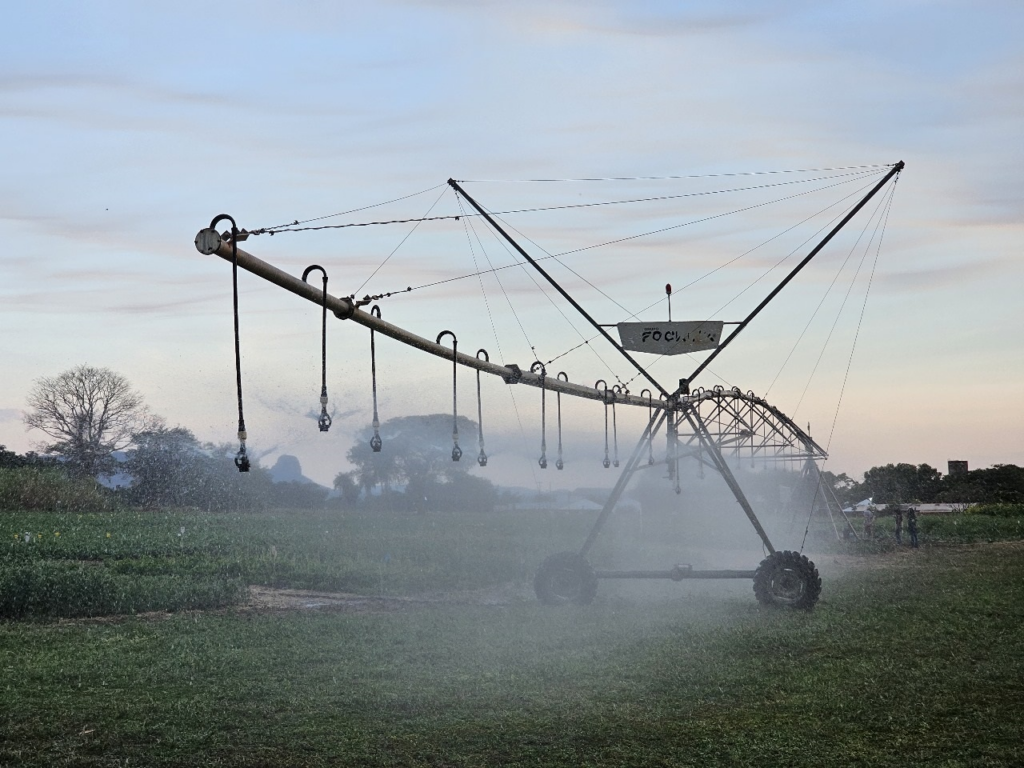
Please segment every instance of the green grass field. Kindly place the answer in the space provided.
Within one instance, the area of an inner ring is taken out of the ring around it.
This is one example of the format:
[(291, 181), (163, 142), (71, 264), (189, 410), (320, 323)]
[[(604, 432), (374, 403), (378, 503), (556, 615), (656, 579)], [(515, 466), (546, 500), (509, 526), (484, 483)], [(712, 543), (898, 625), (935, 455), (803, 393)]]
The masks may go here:
[[(837, 547), (815, 557), (824, 579), (823, 599), (812, 613), (765, 610), (754, 601), (748, 582), (603, 583), (593, 606), (547, 609), (528, 596), (528, 582), (540, 557), (578, 544), (589, 520), (567, 515), (382, 517), (323, 515), (209, 516), (181, 514), (60, 515), (3, 513), (0, 524), (9, 528), (0, 574), (60, 573), (15, 584), (37, 596), (33, 609), (0, 623), (0, 765), (419, 766), (687, 766), (726, 765), (859, 766), (1010, 766), (1024, 764), (1024, 550), (1014, 520), (934, 521), (919, 551), (895, 550), (889, 540)], [(405, 599), (283, 610), (224, 607), (244, 600), (249, 584), (345, 591)], [(94, 571), (110, 577), (111, 606), (90, 599), (76, 576)], [(97, 618), (54, 618), (109, 613), (112, 604), (121, 614), (156, 606), (176, 612)], [(608, 548), (595, 555), (609, 561), (622, 555)]]
[(245, 600), (245, 585), (397, 595), (479, 588), (529, 580), (541, 559), (557, 549), (578, 547), (592, 517), (538, 512), (512, 515), (456, 513), (424, 515), (286, 512), (245, 515), (174, 512), (158, 513), (0, 513), (0, 617), (79, 617), (191, 608), (216, 608)]

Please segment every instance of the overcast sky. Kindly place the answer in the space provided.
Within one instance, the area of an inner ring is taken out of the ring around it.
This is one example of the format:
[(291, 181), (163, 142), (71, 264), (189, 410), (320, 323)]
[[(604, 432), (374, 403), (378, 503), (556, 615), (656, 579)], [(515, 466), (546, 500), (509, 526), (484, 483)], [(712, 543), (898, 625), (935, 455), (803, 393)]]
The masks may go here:
[[(771, 239), (756, 251), (675, 296), (673, 318), (738, 320), (782, 276), (782, 266), (748, 287), (838, 213), (875, 173), (816, 181), (842, 172), (624, 182), (495, 183), (540, 178), (692, 176), (907, 163), (893, 197), (878, 197), (721, 359), (702, 384), (728, 383), (764, 395), (830, 446), (829, 469), (854, 475), (883, 462), (1024, 464), (1024, 6), (1016, 2), (550, 2), (34, 3), (8, 7), (0, 47), (0, 443), (24, 452), (44, 437), (25, 430), (20, 418), (33, 380), (84, 363), (115, 369), (139, 388), (154, 412), (212, 442), (234, 441), (235, 419), (229, 264), (196, 252), (192, 238), (220, 212), (251, 229), (348, 211), (421, 192), (398, 203), (316, 222), (333, 224), (460, 213), (445, 179), (494, 180), (465, 188), (496, 211), (653, 197), (673, 200), (507, 216), (535, 254), (563, 253), (672, 226), (675, 230), (565, 256), (558, 275), (602, 322), (665, 318), (664, 282), (682, 286)], [(328, 385), (337, 422), (325, 436), (308, 416), (319, 396), (318, 309), (243, 273), (240, 283), (246, 418), (254, 453), (298, 455), (308, 476), (329, 484), (353, 439), (370, 419), (368, 339), (365, 329), (338, 321), (330, 324)], [(327, 267), (332, 294), (383, 292), (479, 271), (515, 260), (476, 220), (254, 236), (245, 248), (295, 274), (314, 261)], [(539, 291), (525, 271), (506, 270), (382, 300), (383, 316), (429, 338), (450, 328), (466, 352), (485, 347), (498, 362), (549, 361), (578, 344), (586, 323)], [(604, 481), (601, 405), (564, 399), (568, 469), (538, 471), (539, 393), (486, 379), (482, 387), (493, 477), (508, 484), (589, 485)], [(378, 345), (382, 419), (450, 408), (450, 369), (438, 360), (385, 340)], [(633, 376), (612, 350), (594, 343), (551, 364), (579, 383)], [(461, 371), (459, 412), (475, 417), (475, 378)], [(620, 443), (635, 441), (645, 413), (619, 413)], [(674, 357), (652, 369), (671, 384), (695, 363)], [(727, 212), (705, 224), (678, 225)], [(757, 186), (735, 193), (680, 197)]]

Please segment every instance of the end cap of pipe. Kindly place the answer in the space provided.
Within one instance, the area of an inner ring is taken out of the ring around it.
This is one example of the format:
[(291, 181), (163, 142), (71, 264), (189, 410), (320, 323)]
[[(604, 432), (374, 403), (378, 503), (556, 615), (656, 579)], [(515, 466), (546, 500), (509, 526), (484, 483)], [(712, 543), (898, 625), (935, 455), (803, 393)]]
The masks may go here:
[(206, 228), (199, 231), (195, 239), (195, 245), (198, 251), (205, 255), (211, 255), (216, 253), (223, 242), (220, 234), (214, 228)]

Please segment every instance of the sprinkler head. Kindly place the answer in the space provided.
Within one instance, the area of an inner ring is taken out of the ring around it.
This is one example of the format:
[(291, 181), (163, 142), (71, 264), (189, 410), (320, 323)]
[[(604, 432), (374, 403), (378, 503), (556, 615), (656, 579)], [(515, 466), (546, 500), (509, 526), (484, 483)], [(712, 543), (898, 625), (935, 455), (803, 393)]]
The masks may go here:
[(327, 413), (326, 406), (324, 406), (318, 420), (319, 432), (327, 432), (332, 424), (332, 417)]

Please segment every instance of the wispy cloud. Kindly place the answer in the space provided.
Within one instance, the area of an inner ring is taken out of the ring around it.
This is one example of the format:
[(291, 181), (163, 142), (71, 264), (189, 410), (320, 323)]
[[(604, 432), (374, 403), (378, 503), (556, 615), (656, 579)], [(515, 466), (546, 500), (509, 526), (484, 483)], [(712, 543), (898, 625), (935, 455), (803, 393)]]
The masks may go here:
[[(0, 315), (17, 332), (4, 335), (4, 382), (14, 382), (4, 404), (18, 406), (38, 367), (56, 370), (84, 359), (113, 359), (134, 381), (149, 375), (165, 410), (198, 429), (231, 422), (202, 404), (221, 395), (230, 418), (232, 388), (199, 391), (195, 376), (230, 369), (230, 264), (195, 253), (191, 238), (213, 215), (226, 210), (249, 228), (354, 209), (457, 177), (508, 179), (687, 174), (907, 160), (873, 286), (894, 329), (915, 328), (922, 350), (958, 329), (985, 325), (999, 354), (978, 347), (976, 369), (1003, 372), (1023, 342), (991, 318), (1013, 313), (1024, 215), (1024, 63), (1020, 51), (1024, 11), (1013, 3), (922, 3), (812, 4), (804, 0), (699, 2), (398, 0), (366, 4), (299, 3), (289, 9), (261, 0), (241, 8), (115, 1), (54, 11), (28, 3), (7, 21), (7, 44), (0, 53), (0, 135), (9, 149), (0, 188)], [(295, 455), (319, 455), (325, 476), (337, 458), (311, 424), (318, 390), (317, 310), (245, 273), (240, 280), (245, 356), (252, 370), (253, 434), (280, 434)], [(523, 269), (514, 268), (382, 300), (385, 318), (428, 338), (450, 327), (466, 348), (488, 347), (495, 359), (527, 361), (535, 348), (546, 360), (580, 340)], [(680, 287), (812, 212), (810, 196), (718, 221), (575, 253), (561, 260), (623, 305), (635, 309), (662, 298), (665, 281)], [(544, 250), (557, 253), (640, 233), (728, 208), (723, 195), (506, 218)], [(353, 293), (409, 231), (405, 225), (252, 238), (247, 250), (295, 275), (313, 261), (326, 266), (335, 295)], [(517, 260), (482, 227), (470, 253), (462, 222), (423, 225), (360, 293), (405, 289)], [(781, 238), (679, 295), (673, 314), (713, 311), (800, 241)], [(450, 373), (441, 362), (381, 340), (378, 350), (396, 412), (414, 407), (424, 382)], [(482, 203), (494, 210), (617, 197), (613, 188), (472, 184)], [(844, 233), (772, 307), (778, 315), (796, 316), (803, 300), (814, 301), (851, 245)], [(368, 381), (365, 331), (332, 324), (330, 354), (345, 355), (345, 381)], [(563, 267), (547, 260), (552, 272), (603, 322), (621, 319), (622, 310)], [(867, 444), (891, 429), (914, 435), (912, 405), (866, 419)], [(574, 381), (610, 376), (586, 345), (561, 362)], [(423, 216), (434, 194), (387, 207), (395, 218)], [(229, 55), (210, 55), (201, 29), (226, 30)], [(352, 409), (331, 389), (341, 427), (368, 415)], [(865, 332), (857, 354), (877, 361), (887, 350)], [(302, 332), (302, 376), (277, 359), (292, 354)], [(914, 363), (895, 358), (892, 379), (915, 379)], [(923, 442), (895, 460), (938, 460)], [(459, 211), (447, 194), (432, 213)], [(871, 399), (877, 380), (849, 394)], [(377, 208), (338, 220), (378, 218)]]
[(876, 289), (885, 292), (907, 296), (916, 296), (924, 292), (988, 281), (994, 276), (1005, 272), (1005, 264), (996, 258), (947, 266), (910, 270), (888, 271), (876, 275), (874, 283)]

